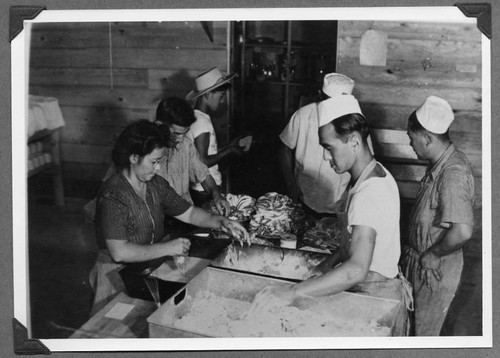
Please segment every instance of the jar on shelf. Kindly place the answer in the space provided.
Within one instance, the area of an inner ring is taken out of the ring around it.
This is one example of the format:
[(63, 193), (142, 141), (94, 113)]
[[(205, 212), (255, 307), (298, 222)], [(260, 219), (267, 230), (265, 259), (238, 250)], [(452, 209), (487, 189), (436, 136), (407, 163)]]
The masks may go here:
[(316, 58), (316, 64), (315, 69), (314, 80), (318, 82), (322, 81), (324, 77), (327, 72), (327, 61), (324, 54), (322, 54)]

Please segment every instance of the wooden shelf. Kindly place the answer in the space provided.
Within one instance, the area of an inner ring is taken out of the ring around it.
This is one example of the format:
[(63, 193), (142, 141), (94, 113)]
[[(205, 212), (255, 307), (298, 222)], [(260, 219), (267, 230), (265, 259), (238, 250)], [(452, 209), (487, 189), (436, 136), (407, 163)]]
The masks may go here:
[(41, 153), (49, 153), (51, 158), (51, 162), (44, 164), (29, 171), (26, 177), (31, 178), (40, 173), (45, 172), (53, 176), (53, 189), (56, 205), (59, 207), (64, 208), (65, 204), (62, 177), (62, 171), (60, 161), (59, 133), (60, 127), (52, 130), (42, 130), (37, 132), (28, 138), (27, 143), (30, 144), (41, 142), (45, 148)]
[(48, 137), (53, 136), (51, 135), (55, 133), (60, 129), (54, 129), (50, 130), (46, 129), (44, 129), (35, 133), (31, 136), (28, 139), (27, 143), (30, 144), (35, 142), (40, 141), (47, 138)]
[(28, 178), (30, 178), (42, 172), (46, 172), (45, 171), (49, 172), (54, 170), (57, 169), (55, 163), (47, 163), (29, 171), (28, 174)]
[[(282, 108), (282, 119), (283, 123), (289, 120), (290, 115), (297, 109), (296, 96), (309, 96), (312, 89), (320, 90), (323, 80), (323, 75), (318, 74), (331, 72), (335, 71), (336, 55), (336, 37), (337, 21), (324, 20), (315, 22), (293, 21), (276, 21), (271, 23), (256, 21), (244, 21), (234, 26), (232, 60), (232, 64), (235, 72), (239, 73), (239, 86), (234, 86), (234, 91), (240, 91), (238, 98), (242, 103), (237, 107), (242, 108), (242, 114), (246, 113), (245, 105), (248, 103), (255, 111), (256, 103), (263, 102), (258, 108), (267, 108), (268, 98), (260, 97), (259, 91), (260, 87), (269, 86), (267, 94), (275, 96), (275, 100)], [(273, 76), (267, 80), (258, 81), (262, 71), (272, 71)], [(324, 34), (329, 34), (318, 39), (318, 32)], [(257, 91), (252, 91), (251, 86), (258, 86)], [(252, 49), (261, 49), (252, 54)], [(282, 93), (273, 93), (282, 88)]]

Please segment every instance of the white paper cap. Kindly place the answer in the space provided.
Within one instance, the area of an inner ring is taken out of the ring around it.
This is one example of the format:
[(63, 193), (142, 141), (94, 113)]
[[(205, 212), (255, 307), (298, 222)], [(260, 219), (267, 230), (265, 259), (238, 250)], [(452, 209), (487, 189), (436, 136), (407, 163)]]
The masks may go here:
[(348, 95), (352, 94), (352, 91), (354, 87), (355, 82), (350, 78), (344, 75), (337, 73), (330, 73), (325, 75), (323, 83), (322, 91), (330, 97), (334, 97), (340, 95)]
[(433, 96), (429, 96), (424, 102), (416, 111), (417, 119), (424, 128), (433, 133), (442, 134), (446, 132), (454, 119), (454, 115), (451, 107), (447, 101), (438, 97)]
[(357, 100), (354, 96), (350, 95), (343, 95), (339, 96), (333, 97), (319, 103), (318, 108), (318, 115), (319, 127), (323, 126), (329, 123), (333, 120), (347, 114), (357, 113), (362, 115), (361, 109)]

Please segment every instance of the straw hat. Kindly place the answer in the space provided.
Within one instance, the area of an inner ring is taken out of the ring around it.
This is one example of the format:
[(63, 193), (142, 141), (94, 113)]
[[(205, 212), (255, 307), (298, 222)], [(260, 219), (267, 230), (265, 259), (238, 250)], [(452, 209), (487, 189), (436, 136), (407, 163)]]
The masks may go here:
[(334, 97), (340, 95), (351, 95), (355, 84), (354, 80), (344, 75), (337, 73), (330, 73), (325, 75), (323, 83), (322, 91), (330, 97)]
[(323, 126), (329, 123), (335, 119), (348, 114), (357, 113), (363, 115), (360, 108), (359, 104), (357, 100), (354, 96), (350, 95), (342, 95), (334, 97), (325, 100), (319, 103), (318, 108), (318, 115), (319, 127)]
[(434, 96), (428, 96), (424, 102), (416, 111), (417, 119), (424, 128), (433, 133), (442, 134), (446, 132), (454, 119), (453, 111), (449, 103), (444, 99)]
[(185, 100), (191, 101), (208, 92), (212, 91), (221, 86), (227, 83), (237, 75), (236, 73), (229, 74), (224, 77), (217, 67), (214, 67), (198, 75), (195, 79), (196, 90), (193, 90), (188, 93)]

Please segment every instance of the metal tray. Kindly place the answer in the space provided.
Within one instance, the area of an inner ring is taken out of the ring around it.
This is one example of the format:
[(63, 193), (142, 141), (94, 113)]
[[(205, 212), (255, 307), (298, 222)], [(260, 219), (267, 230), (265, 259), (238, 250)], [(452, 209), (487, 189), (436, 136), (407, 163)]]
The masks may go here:
[(211, 266), (220, 268), (224, 268), (244, 272), (249, 272), (271, 277), (282, 278), (298, 281), (302, 281), (311, 277), (317, 273), (316, 266), (330, 256), (330, 254), (268, 246), (255, 244), (242, 246), (235, 243), (229, 246), (217, 257), (212, 261)]
[[(182, 328), (180, 320), (194, 311), (193, 307), (199, 297), (209, 293), (219, 299), (231, 299), (239, 301), (248, 307), (253, 300), (257, 292), (268, 285), (285, 284), (292, 284), (283, 280), (242, 273), (210, 267), (206, 267), (203, 271), (172, 297), (147, 319), (151, 338), (165, 338), (172, 337), (183, 338), (206, 337), (246, 337), (255, 335), (249, 332), (241, 331), (237, 334), (226, 335), (218, 333), (217, 329), (210, 329), (206, 324), (208, 320), (202, 316), (192, 328)], [(292, 306), (306, 312), (307, 317), (320, 315), (326, 319), (363, 325), (371, 325), (375, 323), (383, 331), (383, 335), (391, 335), (396, 315), (401, 302), (352, 293), (342, 292), (335, 295), (318, 298), (302, 298)], [(302, 331), (302, 336), (310, 337), (317, 336), (337, 336), (325, 331), (319, 324), (312, 332)], [(338, 336), (369, 336), (374, 335), (381, 336), (380, 332), (371, 332), (360, 334), (338, 330)], [(267, 335), (264, 328), (260, 336), (265, 337), (280, 336), (277, 332)], [(292, 317), (283, 316), (279, 319), (291, 321)], [(204, 309), (208, 312), (212, 306), (206, 305)], [(198, 299), (198, 303), (205, 304), (205, 301)], [(282, 336), (291, 336), (284, 332)]]

